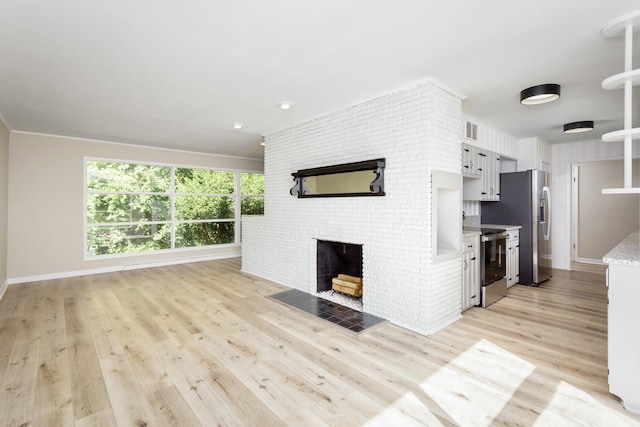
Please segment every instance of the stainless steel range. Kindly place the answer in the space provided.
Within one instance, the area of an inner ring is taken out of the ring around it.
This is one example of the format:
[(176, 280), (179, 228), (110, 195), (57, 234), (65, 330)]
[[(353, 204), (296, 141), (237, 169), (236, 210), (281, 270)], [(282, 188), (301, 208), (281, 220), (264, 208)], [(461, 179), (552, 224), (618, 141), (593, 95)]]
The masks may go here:
[(481, 261), (481, 306), (486, 307), (502, 298), (506, 295), (507, 286), (506, 277), (506, 254), (507, 250), (506, 241), (508, 237), (508, 233), (503, 229), (498, 229), (482, 228), (480, 251)]

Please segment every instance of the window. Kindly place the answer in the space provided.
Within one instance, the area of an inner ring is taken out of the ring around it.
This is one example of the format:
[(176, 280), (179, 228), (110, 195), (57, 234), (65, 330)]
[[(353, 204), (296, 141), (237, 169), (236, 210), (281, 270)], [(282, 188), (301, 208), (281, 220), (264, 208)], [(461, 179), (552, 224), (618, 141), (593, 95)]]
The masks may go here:
[(260, 215), (264, 214), (264, 175), (255, 173), (241, 173), (241, 215)]
[(88, 160), (86, 164), (86, 255), (89, 257), (236, 243), (236, 227), (241, 214), (263, 214), (264, 179), (263, 174), (117, 162)]

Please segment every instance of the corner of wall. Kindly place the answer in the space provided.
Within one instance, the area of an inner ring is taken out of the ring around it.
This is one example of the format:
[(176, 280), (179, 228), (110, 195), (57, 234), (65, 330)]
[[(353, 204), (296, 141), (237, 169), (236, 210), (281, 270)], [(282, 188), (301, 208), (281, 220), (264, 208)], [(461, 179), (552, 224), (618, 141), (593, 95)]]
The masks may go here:
[(0, 148), (0, 206), (2, 210), (0, 212), (0, 281), (6, 284), (0, 289), (3, 294), (6, 289), (8, 248), (8, 218), (9, 210), (8, 206), (9, 178), (9, 155), (10, 133), (9, 129), (6, 125), (6, 122), (0, 113)]
[(5, 293), (8, 287), (8, 281), (6, 281), (1, 285), (0, 286), (0, 300), (1, 300)]

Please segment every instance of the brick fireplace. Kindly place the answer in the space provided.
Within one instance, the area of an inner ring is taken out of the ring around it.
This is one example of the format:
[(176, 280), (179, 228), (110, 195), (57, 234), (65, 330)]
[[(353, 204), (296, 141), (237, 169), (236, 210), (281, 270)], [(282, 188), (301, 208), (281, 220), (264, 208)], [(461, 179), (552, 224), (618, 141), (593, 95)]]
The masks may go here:
[[(460, 97), (432, 81), (427, 81), (365, 103), (265, 136), (265, 215), (261, 217), (243, 217), (242, 242), (243, 271), (314, 295), (319, 291), (318, 263), (326, 256), (321, 254), (317, 242), (351, 242), (360, 248), (360, 274), (352, 273), (363, 278), (364, 292), (361, 299), (363, 311), (424, 334), (431, 333), (460, 318), (461, 286), (461, 259), (432, 264), (431, 231), (431, 172), (435, 169), (447, 172), (460, 173), (462, 114)], [(289, 191), (293, 184), (291, 173), (301, 169), (327, 166), (385, 157), (385, 197), (333, 197), (301, 199), (291, 195)], [(352, 250), (339, 244), (331, 250), (348, 252)]]

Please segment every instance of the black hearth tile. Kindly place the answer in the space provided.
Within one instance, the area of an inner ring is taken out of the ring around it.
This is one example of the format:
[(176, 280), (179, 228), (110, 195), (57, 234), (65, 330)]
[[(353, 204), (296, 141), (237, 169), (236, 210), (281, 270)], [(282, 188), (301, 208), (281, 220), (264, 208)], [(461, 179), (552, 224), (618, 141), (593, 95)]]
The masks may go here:
[(295, 289), (276, 294), (271, 297), (300, 310), (329, 321), (357, 333), (384, 321), (384, 319), (346, 307), (341, 305)]
[(342, 320), (341, 318), (333, 316), (330, 317), (325, 320), (327, 320), (337, 324), (341, 322)]
[(356, 324), (354, 324), (347, 328), (357, 333), (363, 331), (364, 329), (366, 329), (361, 326)]

